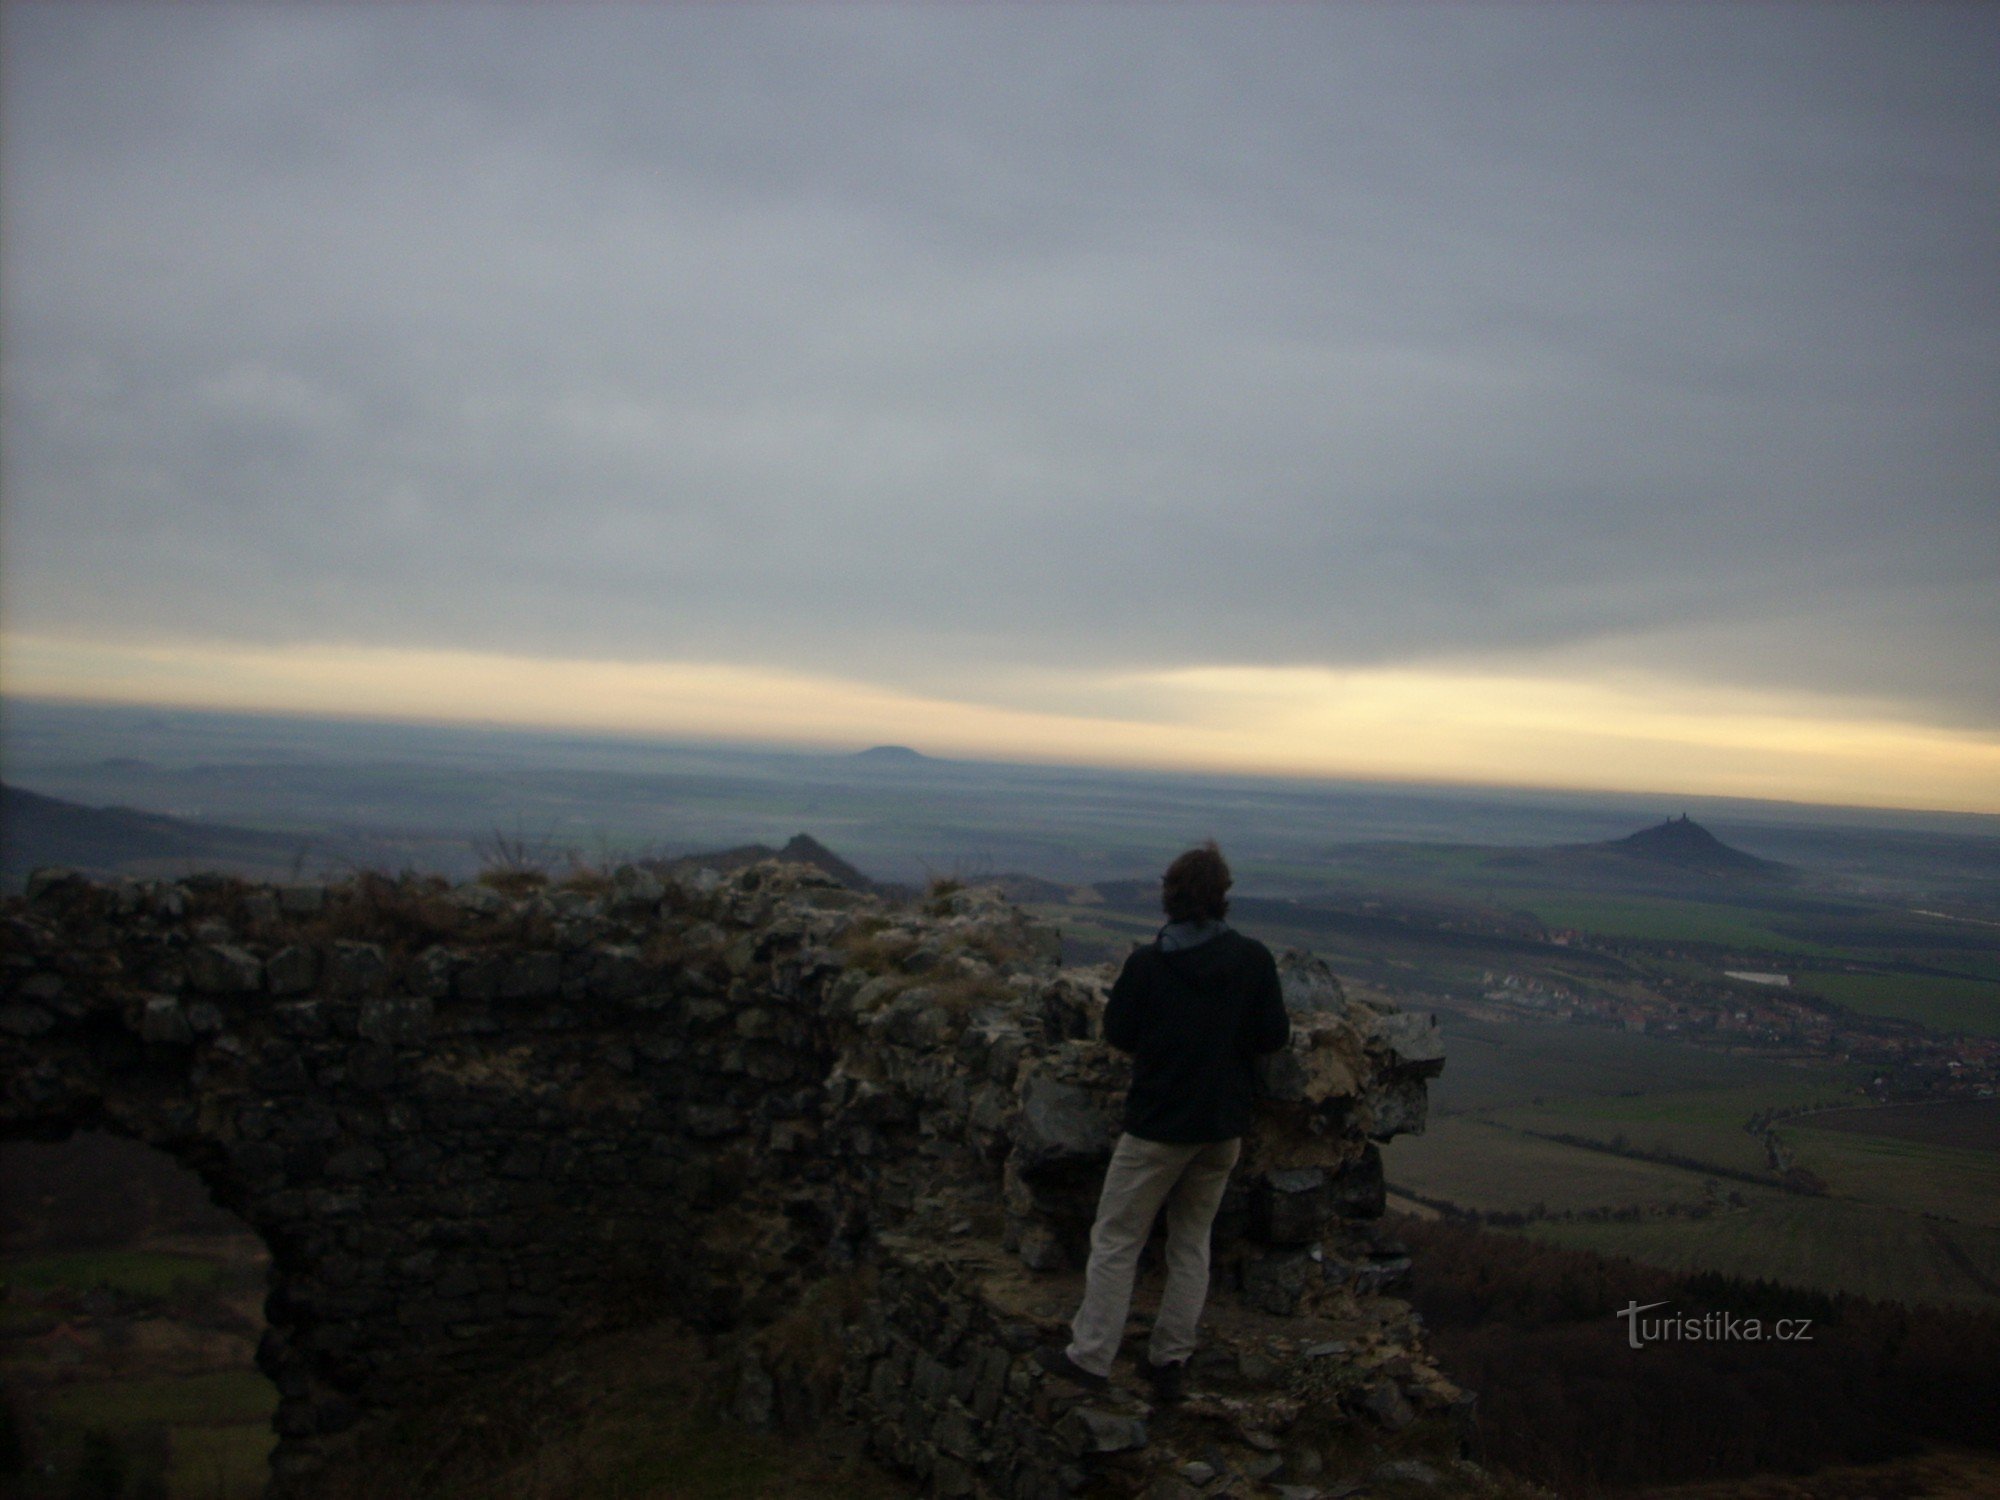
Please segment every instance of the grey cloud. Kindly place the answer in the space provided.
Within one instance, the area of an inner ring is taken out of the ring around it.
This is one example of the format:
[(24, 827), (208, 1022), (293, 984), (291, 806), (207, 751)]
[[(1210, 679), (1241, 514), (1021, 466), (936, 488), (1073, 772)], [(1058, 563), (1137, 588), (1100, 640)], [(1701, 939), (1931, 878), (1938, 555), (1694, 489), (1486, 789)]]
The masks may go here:
[(1993, 253), (2000, 244), (2000, 115), (1978, 61), (2000, 36), (1990, 12), (1923, 8), (774, 8), (158, 10), (14, 6), (7, 25), (4, 249), (7, 609), (10, 626), (760, 661), (1020, 698), (1020, 669), (1230, 662), (1627, 661), (1737, 680), (1898, 699), (1919, 713), (1990, 725), (2000, 713), (1992, 601), (2000, 562)]

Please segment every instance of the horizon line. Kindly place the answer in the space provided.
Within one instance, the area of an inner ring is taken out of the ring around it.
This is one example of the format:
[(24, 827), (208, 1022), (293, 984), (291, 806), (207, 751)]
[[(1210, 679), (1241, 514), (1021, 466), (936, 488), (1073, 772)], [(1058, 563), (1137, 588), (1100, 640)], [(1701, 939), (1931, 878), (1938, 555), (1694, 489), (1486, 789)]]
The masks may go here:
[[(851, 759), (881, 748), (907, 749), (935, 765), (1159, 776), (1196, 781), (1274, 782), (1334, 787), (1346, 785), (1455, 793), (1543, 794), (1579, 799), (1601, 796), (1672, 803), (1736, 804), (1830, 812), (1884, 813), (2000, 822), (2000, 810), (1930, 806), (1898, 802), (1841, 802), (1625, 786), (1595, 786), (1551, 781), (1391, 776), (1368, 772), (1282, 771), (1105, 759), (1080, 761), (1052, 756), (1016, 758), (935, 754), (900, 740), (872, 740), (864, 743), (719, 734), (503, 718), (434, 716), (348, 709), (226, 706), (174, 700), (0, 691), (0, 705), (15, 702), (92, 710), (152, 711), (200, 717), (343, 724), (557, 738), (622, 745)], [(0, 783), (9, 779), (4, 725), (0, 725)]]

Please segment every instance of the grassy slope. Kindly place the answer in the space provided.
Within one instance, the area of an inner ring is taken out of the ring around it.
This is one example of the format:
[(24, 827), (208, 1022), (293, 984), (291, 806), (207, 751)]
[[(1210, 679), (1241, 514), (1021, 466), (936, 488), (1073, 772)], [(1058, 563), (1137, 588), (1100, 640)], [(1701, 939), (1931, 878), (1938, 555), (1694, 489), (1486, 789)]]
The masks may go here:
[[(1712, 1269), (1885, 1298), (2000, 1305), (2000, 1165), (1993, 1155), (1817, 1131), (1832, 1149), (1801, 1149), (1800, 1160), (1828, 1179), (1833, 1197), (1805, 1197), (1725, 1179), (1720, 1187), (1748, 1201), (1745, 1207), (1701, 1219), (1656, 1216), (1637, 1223), (1538, 1223), (1528, 1232), (1568, 1245), (1627, 1256), (1675, 1270)], [(1668, 1206), (1702, 1201), (1702, 1174), (1527, 1137), (1481, 1120), (1441, 1120), (1425, 1138), (1393, 1142), (1386, 1159), (1389, 1178), (1400, 1186), (1482, 1210), (1527, 1211), (1539, 1204), (1552, 1213), (1631, 1205)]]

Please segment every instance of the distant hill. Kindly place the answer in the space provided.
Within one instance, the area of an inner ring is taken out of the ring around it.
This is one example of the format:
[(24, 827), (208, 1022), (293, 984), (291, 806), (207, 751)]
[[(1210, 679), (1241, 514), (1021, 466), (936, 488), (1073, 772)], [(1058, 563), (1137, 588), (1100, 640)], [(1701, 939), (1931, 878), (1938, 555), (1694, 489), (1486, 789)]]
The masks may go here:
[(1622, 839), (1586, 847), (1648, 863), (1705, 873), (1769, 876), (1780, 873), (1785, 867), (1734, 849), (1684, 814)]
[(1795, 873), (1791, 867), (1756, 857), (1728, 845), (1684, 814), (1619, 839), (1538, 850), (1510, 850), (1487, 861), (1496, 868), (1575, 880), (1685, 887), (1737, 882), (1778, 882), (1791, 880)]
[(0, 784), (0, 879), (16, 884), (38, 866), (64, 866), (96, 874), (168, 875), (204, 868), (251, 876), (283, 875), (294, 870), (315, 842), (306, 838), (180, 818), (122, 807), (96, 808)]

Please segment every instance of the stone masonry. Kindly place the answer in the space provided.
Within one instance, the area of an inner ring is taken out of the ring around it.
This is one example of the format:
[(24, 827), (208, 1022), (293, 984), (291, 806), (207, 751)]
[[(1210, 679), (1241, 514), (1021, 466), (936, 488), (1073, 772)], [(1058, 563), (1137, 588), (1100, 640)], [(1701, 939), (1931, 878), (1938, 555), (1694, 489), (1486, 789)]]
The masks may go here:
[(1408, 1306), (1387, 1293), (1408, 1262), (1373, 1226), (1383, 1207), (1379, 1142), (1424, 1125), (1425, 1083), (1444, 1063), (1430, 1020), (1352, 998), (1319, 960), (1292, 952), (1280, 962), (1295, 1037), (1264, 1069), (1265, 1099), (1218, 1224), (1211, 1342), (1182, 1411), (1154, 1413), (1129, 1378), (1088, 1401), (1042, 1376), (1024, 1355), (1067, 1317), (1122, 1094), (1124, 1062), (1100, 1040), (1106, 969), (1062, 969), (1059, 936), (986, 891), (956, 890), (897, 905), (841, 887), (806, 866), (773, 864), (679, 880), (642, 869), (496, 887), (365, 876), (341, 885), (253, 886), (222, 877), (101, 884), (47, 870), (0, 910), (0, 1132), (18, 1138), (105, 1127), (166, 1149), (268, 1242), (273, 1266), (260, 1364), (280, 1389), (273, 1492), (310, 1493), (315, 1470), (387, 1414), (593, 1328), (672, 1314), (741, 1352), (737, 1415), (765, 1424), (810, 1420), (835, 1408), (868, 1424), (875, 1449), (943, 1495), (1061, 1496), (1090, 1484), (1165, 1496), (1306, 1478), (1314, 1462), (1284, 1455), (1284, 1433), (1326, 1422), (1467, 1427), (1472, 1401), (1427, 1363)]

